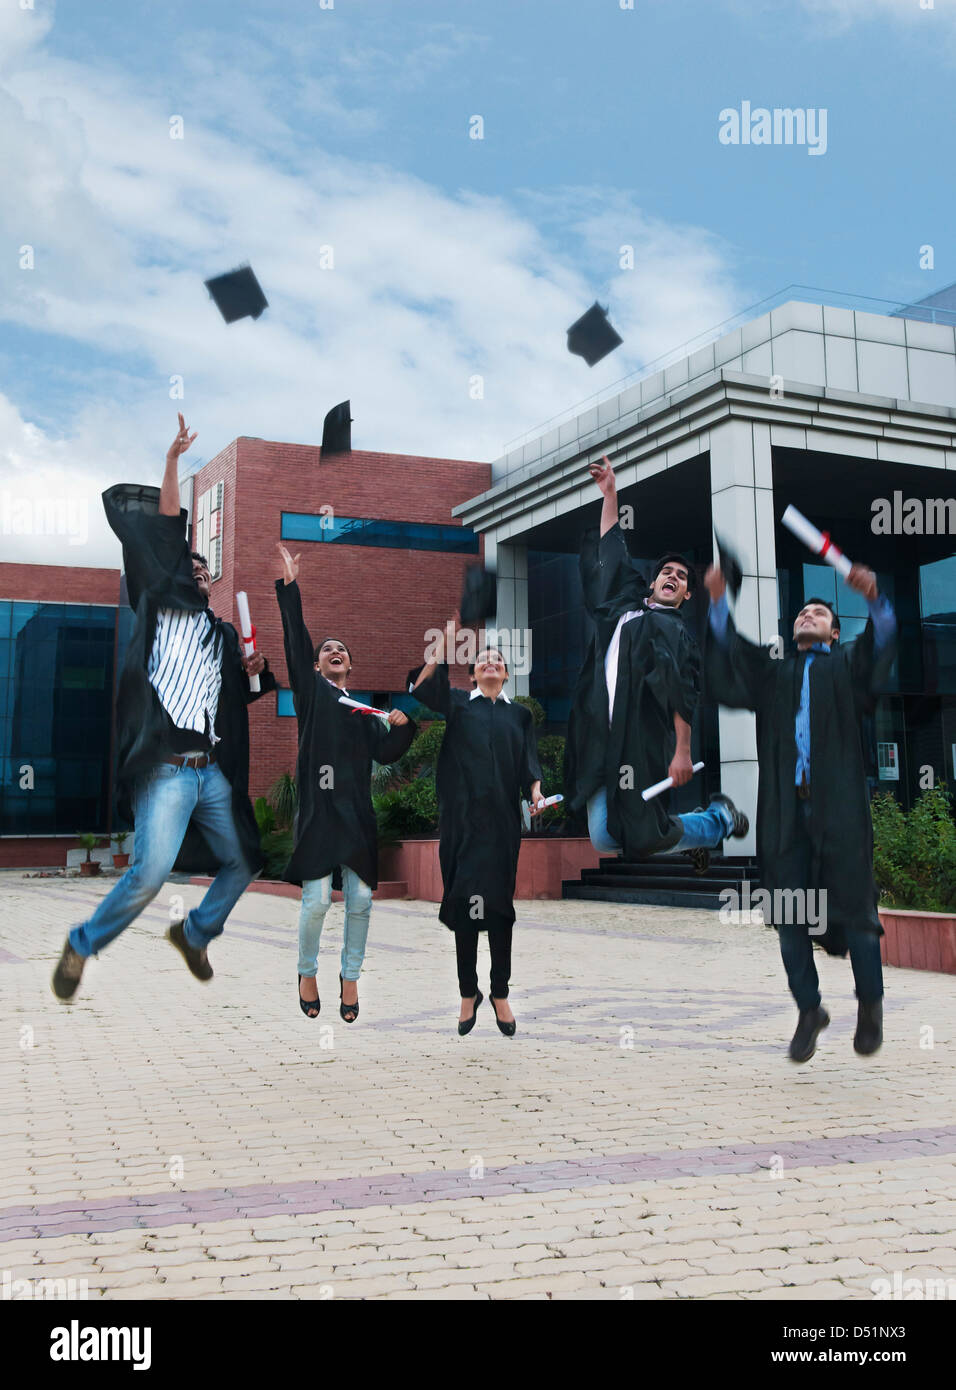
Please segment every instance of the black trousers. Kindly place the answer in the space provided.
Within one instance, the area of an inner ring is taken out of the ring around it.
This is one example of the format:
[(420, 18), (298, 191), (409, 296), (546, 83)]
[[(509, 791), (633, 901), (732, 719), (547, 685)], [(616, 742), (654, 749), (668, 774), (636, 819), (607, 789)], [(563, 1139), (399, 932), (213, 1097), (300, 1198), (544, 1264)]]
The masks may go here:
[(480, 933), (477, 927), (470, 924), (457, 926), (454, 930), (460, 993), (462, 998), (472, 998), (478, 993), (477, 960), (479, 934), (487, 934), (491, 958), (491, 994), (496, 999), (508, 998), (511, 967), (511, 955), (513, 924), (494, 926), (489, 926), (484, 933)]
[[(803, 1011), (818, 1007), (821, 1001), (818, 976), (813, 957), (813, 944), (807, 925), (781, 923), (778, 928), (781, 953), (791, 992), (799, 1009)], [(849, 928), (845, 934), (855, 982), (857, 999), (864, 1003), (873, 1003), (883, 998), (883, 981), (879, 936), (873, 931)], [(800, 800), (797, 818), (799, 845), (804, 862), (802, 877), (809, 883), (811, 857), (811, 843), (808, 832), (810, 801)]]

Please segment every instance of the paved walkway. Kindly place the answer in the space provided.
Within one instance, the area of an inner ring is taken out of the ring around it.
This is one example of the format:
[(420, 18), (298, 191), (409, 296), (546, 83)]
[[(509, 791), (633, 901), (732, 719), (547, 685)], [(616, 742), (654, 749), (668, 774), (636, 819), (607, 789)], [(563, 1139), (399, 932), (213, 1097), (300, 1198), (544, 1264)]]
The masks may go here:
[(458, 1039), (453, 943), (430, 903), (375, 904), (358, 1023), (342, 1023), (336, 1002), (342, 906), (330, 910), (319, 970), (322, 1014), (311, 1022), (296, 1007), (295, 901), (246, 893), (210, 956), (217, 978), (201, 986), (162, 937), (173, 894), (193, 905), (204, 890), (172, 882), (138, 923), (88, 967), (75, 1004), (56, 1003), (48, 983), (67, 925), (82, 919), (111, 884), (0, 874), (0, 1097), (0, 1268), (6, 1279), (86, 1280), (89, 1298), (811, 1298), (872, 1301), (874, 1279), (950, 1279), (956, 1296), (956, 1103), (953, 978), (889, 968), (885, 1047), (871, 1060), (852, 1052), (855, 1005), (848, 962), (817, 957), (832, 1022), (813, 1061), (798, 1069), (785, 1056), (795, 1019), (771, 929), (722, 925), (711, 912), (570, 902), (519, 903), (512, 1000), (520, 1031), (513, 1041), (499, 1035), (487, 1002), (471, 1035)]

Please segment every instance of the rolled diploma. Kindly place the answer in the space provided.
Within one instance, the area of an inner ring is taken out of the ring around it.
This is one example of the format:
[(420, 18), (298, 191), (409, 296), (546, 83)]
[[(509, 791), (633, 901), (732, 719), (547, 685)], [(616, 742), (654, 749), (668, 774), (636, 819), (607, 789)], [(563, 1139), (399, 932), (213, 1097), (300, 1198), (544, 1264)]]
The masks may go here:
[[(642, 800), (648, 801), (674, 785), (673, 778), (669, 777), (649, 787), (642, 792)], [(704, 762), (693, 763), (693, 770), (695, 773), (704, 768)]]
[(838, 571), (845, 580), (849, 574), (853, 563), (830, 541), (829, 535), (821, 532), (793, 506), (789, 505), (783, 515), (782, 522), (801, 541), (812, 551)]
[[(255, 650), (252, 635), (252, 627), (247, 595), (244, 590), (236, 593), (236, 600), (244, 655), (251, 656)], [(249, 676), (250, 691), (255, 692), (260, 692), (260, 682), (258, 674)]]
[(559, 803), (564, 799), (562, 794), (556, 794), (538, 801), (535, 805), (535, 810), (541, 810), (545, 808)]
[(357, 710), (367, 713), (371, 713), (382, 717), (388, 721), (388, 712), (354, 700), (349, 697), (341, 696), (339, 699), (339, 703), (349, 706)]

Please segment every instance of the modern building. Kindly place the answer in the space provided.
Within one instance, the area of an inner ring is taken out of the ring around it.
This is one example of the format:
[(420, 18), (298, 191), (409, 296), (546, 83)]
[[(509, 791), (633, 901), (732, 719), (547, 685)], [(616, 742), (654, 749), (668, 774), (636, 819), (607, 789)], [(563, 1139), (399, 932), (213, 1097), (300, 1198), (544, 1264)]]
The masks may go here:
[[(575, 558), (582, 530), (599, 522), (600, 498), (586, 468), (607, 453), (615, 467), (621, 504), (633, 508), (632, 553), (638, 563), (677, 548), (703, 568), (710, 561), (715, 528), (739, 551), (747, 570), (735, 617), (742, 632), (764, 643), (789, 635), (804, 598), (820, 594), (836, 604), (845, 641), (864, 627), (866, 610), (859, 599), (780, 524), (790, 502), (833, 538), (851, 558), (873, 566), (898, 612), (901, 641), (891, 685), (867, 731), (873, 787), (891, 788), (909, 805), (928, 766), (953, 785), (956, 774), (956, 313), (944, 305), (881, 313), (790, 300), (660, 367), (624, 390), (557, 421), (492, 464), (492, 486), (455, 509), (455, 516), (480, 535), (499, 575), (499, 627), (531, 630), (533, 666), (522, 687), (544, 703), (552, 728), (561, 729), (587, 633)], [(755, 807), (757, 775), (754, 720), (750, 714), (705, 706), (694, 739), (706, 770), (679, 794), (678, 809), (689, 809), (720, 785), (743, 807)], [(880, 500), (907, 510), (912, 521), (887, 535), (877, 530), (875, 509)], [(692, 607), (692, 621), (705, 621), (706, 603)], [(738, 850), (753, 851), (753, 832)]]

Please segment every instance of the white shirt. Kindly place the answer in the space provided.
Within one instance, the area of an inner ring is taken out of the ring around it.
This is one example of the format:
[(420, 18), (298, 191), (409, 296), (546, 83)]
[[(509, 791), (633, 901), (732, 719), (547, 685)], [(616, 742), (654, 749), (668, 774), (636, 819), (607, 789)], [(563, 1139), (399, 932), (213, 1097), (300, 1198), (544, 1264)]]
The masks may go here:
[(610, 726), (612, 719), (617, 678), (621, 629), (626, 622), (643, 616), (644, 609), (627, 611), (619, 619), (607, 650), (604, 663), (608, 698), (608, 721)]
[[(469, 695), (469, 699), (472, 700), (476, 698), (482, 694), (481, 690), (477, 687), (471, 691)], [(498, 697), (502, 699), (507, 703), (510, 703), (510, 700), (503, 688)]]
[(222, 633), (217, 630), (215, 641), (209, 640), (213, 624), (209, 610), (193, 611), (166, 608), (158, 610), (155, 635), (147, 667), (147, 676), (175, 727), (205, 733), (207, 720), (211, 744), (220, 741), (214, 730), (221, 684)]
[(618, 671), (620, 636), (623, 625), (630, 620), (641, 617), (648, 608), (658, 608), (667, 606), (645, 600), (645, 607), (639, 610), (630, 610), (624, 613), (618, 621), (605, 656), (605, 672), (608, 697), (609, 727), (612, 719)]

